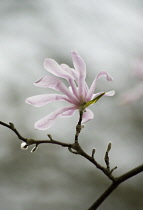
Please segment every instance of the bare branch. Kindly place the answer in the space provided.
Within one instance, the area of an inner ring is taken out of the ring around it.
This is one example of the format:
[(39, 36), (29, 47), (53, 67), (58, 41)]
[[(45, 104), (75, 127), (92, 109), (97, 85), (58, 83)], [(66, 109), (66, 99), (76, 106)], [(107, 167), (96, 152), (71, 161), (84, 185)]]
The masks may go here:
[(128, 179), (134, 176), (143, 171), (143, 165), (141, 165), (135, 168), (119, 177), (114, 177), (112, 174), (112, 172), (118, 167), (114, 167), (114, 168), (110, 170), (109, 161), (109, 154), (108, 154), (111, 148), (111, 143), (108, 144), (104, 159), (106, 164), (106, 167), (104, 167), (97, 162), (94, 157), (95, 153), (95, 149), (92, 150), (92, 152), (91, 156), (86, 153), (81, 147), (78, 142), (78, 138), (82, 128), (81, 122), (82, 122), (83, 111), (80, 111), (80, 115), (78, 123), (76, 127), (75, 142), (72, 144), (70, 144), (54, 140), (50, 134), (48, 134), (49, 140), (38, 140), (26, 138), (24, 137), (18, 132), (13, 123), (10, 122), (9, 124), (3, 123), (5, 122), (0, 121), (0, 125), (1, 125), (8, 128), (13, 131), (22, 142), (26, 142), (25, 143), (23, 147), (27, 146), (26, 147), (26, 148), (31, 145), (35, 144), (34, 148), (30, 151), (32, 152), (36, 151), (36, 150), (40, 144), (46, 143), (59, 145), (63, 147), (67, 147), (70, 152), (76, 154), (83, 156), (86, 159), (96, 166), (96, 168), (100, 169), (112, 182), (112, 183), (109, 187), (94, 203), (88, 210), (96, 210), (111, 193), (122, 183)]
[(54, 140), (50, 134), (48, 134), (49, 140), (37, 140), (29, 138), (26, 138), (24, 137), (18, 132), (13, 123), (7, 124), (1, 121), (0, 120), (0, 124), (4, 126), (9, 128), (10, 129), (16, 134), (19, 139), (25, 142), (27, 146), (29, 146), (34, 144), (37, 146), (33, 148), (32, 152), (36, 150), (39, 145), (44, 143), (53, 144), (59, 145), (63, 147), (67, 147), (70, 152), (74, 154), (77, 154), (82, 156), (88, 160), (92, 163), (106, 175), (110, 180), (114, 181), (115, 177), (112, 175), (111, 175), (110, 171), (106, 168), (100, 165), (94, 158), (94, 149), (92, 155), (93, 156), (88, 155), (81, 147), (78, 142), (78, 140), (79, 134), (82, 128), (81, 121), (82, 121), (83, 111), (80, 111), (80, 114), (78, 123), (76, 127), (75, 142), (76, 143), (70, 144), (63, 142), (55, 140)]
[(18, 132), (13, 123), (10, 122), (9, 124), (3, 123), (5, 122), (0, 121), (0, 123), (1, 125), (6, 127), (10, 129), (16, 134), (19, 139), (25, 142), (27, 141), (27, 139), (21, 136), (22, 135)]

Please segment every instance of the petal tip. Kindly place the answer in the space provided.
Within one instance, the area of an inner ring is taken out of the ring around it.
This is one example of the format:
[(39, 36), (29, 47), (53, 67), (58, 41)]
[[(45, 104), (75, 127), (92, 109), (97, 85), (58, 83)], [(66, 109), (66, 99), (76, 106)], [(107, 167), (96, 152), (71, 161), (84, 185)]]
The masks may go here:
[(37, 80), (32, 84), (36, 85), (43, 79), (41, 78)]
[(71, 53), (71, 55), (75, 56), (79, 56), (78, 52), (76, 51), (78, 50), (72, 50)]
[(111, 91), (105, 92), (105, 96), (114, 96), (115, 95), (115, 91), (113, 90)]
[(39, 127), (39, 123), (37, 121), (34, 125), (34, 128), (37, 130), (46, 130), (44, 129), (40, 126)]
[(31, 104), (30, 100), (28, 99), (30, 98), (26, 98), (25, 103), (30, 104)]

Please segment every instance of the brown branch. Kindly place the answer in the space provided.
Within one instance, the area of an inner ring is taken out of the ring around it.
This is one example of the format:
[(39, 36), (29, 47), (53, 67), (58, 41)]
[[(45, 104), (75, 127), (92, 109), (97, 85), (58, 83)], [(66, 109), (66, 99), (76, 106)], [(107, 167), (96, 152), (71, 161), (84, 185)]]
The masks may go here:
[(88, 210), (96, 210), (103, 202), (119, 185), (127, 180), (132, 177), (142, 172), (143, 172), (143, 164), (139, 166), (120, 176), (121, 177), (117, 177), (107, 189), (93, 204)]
[(113, 176), (111, 170), (107, 169), (109, 168), (104, 167), (101, 165), (95, 160), (93, 152), (92, 151), (92, 155), (91, 156), (86, 153), (81, 147), (79, 144), (80, 143), (76, 143), (72, 145), (72, 148), (76, 150), (78, 152), (76, 153), (82, 156), (92, 163), (96, 166), (96, 168), (100, 169), (110, 180), (114, 181), (114, 180), (117, 178)]

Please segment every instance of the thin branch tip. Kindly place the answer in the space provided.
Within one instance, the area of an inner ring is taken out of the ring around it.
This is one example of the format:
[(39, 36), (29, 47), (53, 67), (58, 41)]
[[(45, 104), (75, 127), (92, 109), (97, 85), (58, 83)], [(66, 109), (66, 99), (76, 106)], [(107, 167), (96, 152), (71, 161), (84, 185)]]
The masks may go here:
[(96, 151), (94, 147), (92, 150), (92, 157), (93, 159)]
[(47, 135), (52, 142), (53, 140), (52, 135), (50, 134)]

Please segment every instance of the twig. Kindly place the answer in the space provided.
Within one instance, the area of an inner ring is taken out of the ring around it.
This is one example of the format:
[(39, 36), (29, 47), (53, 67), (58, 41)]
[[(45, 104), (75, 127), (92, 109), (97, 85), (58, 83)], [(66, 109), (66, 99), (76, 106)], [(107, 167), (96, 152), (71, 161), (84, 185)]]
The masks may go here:
[(49, 133), (48, 136), (50, 140), (37, 140), (29, 138), (26, 138), (24, 137), (18, 132), (13, 123), (10, 123), (8, 124), (1, 121), (0, 120), (0, 124), (3, 126), (8, 128), (14, 132), (20, 140), (24, 141), (28, 146), (35, 144), (38, 146), (39, 145), (44, 143), (55, 144), (59, 145), (63, 147), (71, 147), (71, 144), (66, 143), (54, 140), (53, 140), (51, 135)]
[(22, 135), (18, 132), (13, 123), (9, 122), (9, 124), (3, 123), (5, 122), (0, 121), (0, 123), (1, 125), (6, 127), (10, 129), (16, 134), (19, 139), (25, 142), (27, 141), (27, 139), (21, 136)]

